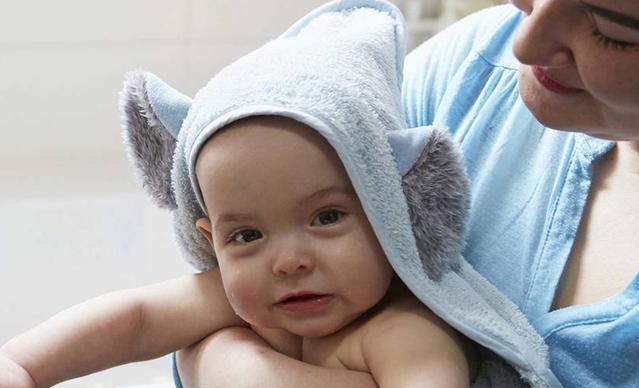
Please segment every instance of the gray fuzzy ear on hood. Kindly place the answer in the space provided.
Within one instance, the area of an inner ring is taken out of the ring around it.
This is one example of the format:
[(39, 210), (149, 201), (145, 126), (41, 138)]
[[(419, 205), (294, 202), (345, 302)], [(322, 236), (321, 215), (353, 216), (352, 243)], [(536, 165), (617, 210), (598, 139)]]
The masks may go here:
[(429, 277), (436, 280), (444, 272), (456, 268), (458, 258), (463, 246), (465, 227), (470, 201), (469, 184), (461, 164), (461, 159), (458, 151), (445, 131), (434, 127), (422, 127), (389, 132), (389, 139), (395, 159), (402, 174), (402, 187), (407, 201), (411, 223), (422, 265)]
[[(177, 207), (171, 181), (171, 173), (177, 133), (190, 105), (191, 100), (169, 87), (152, 74), (141, 71), (134, 71), (127, 74), (119, 103), (121, 114), (124, 140), (128, 155), (134, 167), (137, 179), (159, 207), (173, 209)], [(172, 107), (168, 113), (166, 107)]]

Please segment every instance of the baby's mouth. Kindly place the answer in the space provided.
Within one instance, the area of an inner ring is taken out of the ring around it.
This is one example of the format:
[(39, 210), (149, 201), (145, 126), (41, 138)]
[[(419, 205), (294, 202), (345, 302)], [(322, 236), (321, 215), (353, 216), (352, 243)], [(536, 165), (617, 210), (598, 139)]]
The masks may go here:
[(301, 292), (288, 294), (278, 300), (276, 304), (279, 307), (284, 310), (294, 312), (305, 312), (318, 310), (328, 305), (333, 300), (333, 295), (305, 291)]

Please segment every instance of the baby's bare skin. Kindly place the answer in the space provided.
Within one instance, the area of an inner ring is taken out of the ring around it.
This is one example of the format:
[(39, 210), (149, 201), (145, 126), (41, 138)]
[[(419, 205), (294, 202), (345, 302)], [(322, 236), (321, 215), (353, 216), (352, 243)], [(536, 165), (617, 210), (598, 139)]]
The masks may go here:
[[(241, 355), (244, 348), (249, 355), (261, 354), (258, 366), (264, 367), (262, 377), (270, 382), (268, 386), (295, 387), (302, 377), (294, 371), (316, 376), (318, 380), (308, 379), (303, 380), (306, 386), (313, 387), (317, 386), (360, 387), (396, 386), (399, 381), (408, 386), (423, 386), (425, 381), (434, 386), (465, 387), (476, 374), (473, 347), (463, 339), (424, 306), (399, 282), (394, 282), (392, 289), (382, 302), (352, 323), (331, 335), (315, 338), (302, 338), (275, 330), (268, 330), (254, 327), (253, 332), (259, 332), (262, 337), (253, 336), (244, 329), (228, 329), (212, 335), (194, 347), (179, 352), (178, 361), (181, 377), (186, 386), (199, 386), (195, 383), (216, 380), (220, 387), (232, 386), (241, 381), (247, 384), (258, 383), (248, 374), (234, 374), (232, 370), (216, 370), (220, 347), (233, 344), (233, 349)], [(411, 368), (408, 360), (419, 364), (421, 368)], [(365, 375), (376, 378), (368, 380)], [(413, 372), (420, 369), (419, 375)], [(425, 355), (423, 349), (429, 350)]]
[(449, 354), (459, 358), (461, 368), (470, 373), (470, 369), (467, 365), (472, 364), (473, 358), (472, 348), (456, 333), (413, 296), (399, 280), (395, 278), (391, 290), (379, 304), (345, 327), (330, 335), (319, 337), (300, 337), (284, 331), (252, 327), (253, 331), (257, 333), (274, 349), (290, 357), (318, 366), (336, 369), (345, 369), (370, 373), (370, 365), (380, 358), (388, 358), (384, 352), (375, 353), (376, 344), (380, 342), (382, 337), (402, 330), (402, 334), (392, 345), (405, 350), (415, 346), (414, 342), (419, 339), (420, 333), (428, 332), (431, 337), (423, 345), (429, 348), (438, 355), (447, 354), (446, 348), (450, 346), (457, 350)]
[[(401, 290), (404, 285), (398, 285), (399, 293), (389, 295), (381, 304), (338, 332), (321, 338), (305, 338), (303, 342), (303, 358), (305, 362), (329, 368), (354, 370), (370, 373), (373, 368), (391, 363), (399, 363), (400, 359), (410, 359), (405, 354), (415, 350), (416, 362), (424, 366), (423, 375), (415, 375), (413, 382), (428, 381), (435, 386), (458, 387), (467, 386), (474, 376), (474, 357), (471, 346), (406, 290)], [(376, 377), (376, 382), (383, 378), (389, 385), (402, 372), (402, 366), (398, 364), (397, 369), (391, 374)], [(420, 352), (419, 348), (430, 349), (426, 355)], [(455, 369), (455, 373), (450, 373), (450, 369)], [(428, 337), (421, 334), (428, 332)], [(392, 343), (390, 349), (387, 343)]]
[[(217, 331), (235, 326), (245, 331), (230, 332), (249, 346), (232, 349), (240, 356), (244, 350), (260, 354), (257, 367), (303, 363), (296, 378), (274, 376), (271, 386), (295, 386), (315, 375), (316, 386), (381, 387), (412, 387), (427, 381), (435, 386), (460, 387), (469, 385), (468, 359), (456, 334), (400, 286), (337, 156), (327, 142), (311, 129), (288, 119), (259, 118), (244, 121), (213, 137), (200, 154), (207, 163), (198, 162), (198, 176), (210, 218), (200, 218), (195, 225), (209, 241), (219, 263), (218, 269), (154, 285), (105, 295), (68, 310), (9, 342), (1, 351), (24, 370), (14, 372), (15, 378), (26, 372), (35, 386), (50, 386), (61, 381), (125, 363), (150, 359), (184, 348), (208, 336), (220, 340)], [(297, 295), (305, 292), (328, 301), (320, 307), (305, 307)], [(199, 354), (221, 353), (206, 341)], [(189, 387), (193, 379), (188, 368), (183, 373)], [(251, 326), (264, 340), (246, 331)], [(233, 386), (236, 380), (228, 378), (228, 386)], [(330, 377), (338, 368), (344, 372)]]
[[(257, 117), (236, 122), (209, 140), (200, 153), (196, 169), (208, 216), (199, 220), (196, 225), (215, 251), (227, 295), (236, 312), (275, 350), (292, 358), (318, 366), (370, 373), (380, 386), (398, 387), (413, 386), (418, 381), (427, 381), (435, 386), (467, 386), (470, 380), (467, 356), (456, 333), (414, 298), (394, 275), (387, 259), (377, 240), (338, 156), (326, 140), (312, 129), (298, 122), (282, 117)], [(331, 299), (324, 307), (289, 310), (280, 303), (284, 296), (304, 290)]]

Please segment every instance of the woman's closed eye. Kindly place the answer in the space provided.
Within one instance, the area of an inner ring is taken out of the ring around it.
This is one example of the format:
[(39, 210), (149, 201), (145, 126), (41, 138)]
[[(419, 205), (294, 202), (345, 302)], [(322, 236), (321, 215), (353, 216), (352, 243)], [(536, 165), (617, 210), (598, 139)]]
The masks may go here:
[(227, 240), (227, 242), (232, 243), (247, 244), (251, 242), (262, 238), (263, 237), (262, 233), (258, 230), (254, 229), (243, 229), (232, 233)]
[(327, 210), (321, 212), (315, 217), (311, 223), (312, 226), (328, 226), (333, 225), (339, 222), (347, 213), (340, 211), (336, 209), (331, 209)]
[(624, 50), (639, 45), (639, 23), (629, 16), (596, 6), (581, 1), (579, 4), (589, 19), (592, 27), (592, 35), (606, 48), (610, 48), (618, 50)]
[(609, 37), (605, 35), (595, 26), (592, 33), (600, 42), (603, 46), (607, 48), (611, 48), (619, 50), (623, 50), (636, 45), (633, 43), (623, 41), (614, 39)]
[(621, 40), (613, 38), (603, 33), (596, 24), (592, 28), (592, 35), (596, 37), (603, 46), (607, 48), (612, 48), (618, 50), (624, 50), (628, 48), (637, 46), (637, 43), (629, 41)]

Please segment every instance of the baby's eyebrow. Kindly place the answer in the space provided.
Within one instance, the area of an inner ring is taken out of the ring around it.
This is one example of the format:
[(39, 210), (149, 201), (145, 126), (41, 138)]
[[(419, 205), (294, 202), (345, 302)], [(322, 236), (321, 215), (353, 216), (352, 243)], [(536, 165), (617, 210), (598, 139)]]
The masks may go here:
[[(318, 202), (325, 198), (336, 194), (351, 197), (351, 199), (358, 200), (358, 198), (353, 188), (339, 185), (336, 185), (318, 190), (300, 200), (297, 205), (299, 207), (307, 206), (311, 203)], [(219, 229), (221, 225), (228, 223), (247, 222), (254, 220), (254, 218), (247, 214), (237, 213), (222, 213), (215, 217), (213, 225), (213, 229)]]
[(639, 20), (621, 13), (590, 4), (580, 0), (581, 5), (589, 11), (600, 16), (618, 24), (634, 29), (639, 30)]
[(252, 220), (250, 216), (245, 214), (227, 213), (222, 213), (216, 217), (214, 224), (214, 229), (219, 229), (221, 225), (226, 223), (239, 222), (246, 222)]
[(299, 206), (303, 207), (311, 203), (320, 201), (325, 198), (331, 195), (338, 194), (344, 195), (352, 198), (353, 199), (358, 199), (356, 194), (352, 187), (348, 187), (339, 185), (335, 185), (329, 187), (318, 190), (304, 198), (299, 202)]

